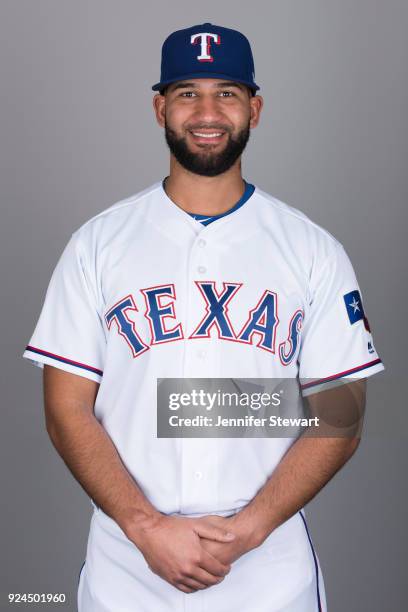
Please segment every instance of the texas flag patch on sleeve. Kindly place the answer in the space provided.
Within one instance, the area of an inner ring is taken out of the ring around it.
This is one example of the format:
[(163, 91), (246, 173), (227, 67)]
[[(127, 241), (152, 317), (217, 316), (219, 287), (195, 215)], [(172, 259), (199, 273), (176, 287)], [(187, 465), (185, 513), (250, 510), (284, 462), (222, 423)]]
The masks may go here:
[(364, 312), (361, 298), (359, 290), (353, 290), (343, 296), (349, 319), (350, 323), (353, 324), (360, 320), (364, 319)]

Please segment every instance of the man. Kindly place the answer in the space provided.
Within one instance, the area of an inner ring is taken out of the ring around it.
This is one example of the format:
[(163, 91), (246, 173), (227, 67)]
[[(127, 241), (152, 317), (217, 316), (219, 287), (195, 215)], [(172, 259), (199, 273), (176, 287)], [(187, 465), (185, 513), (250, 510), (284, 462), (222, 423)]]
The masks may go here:
[(359, 436), (278, 438), (157, 437), (156, 379), (182, 378), (274, 378), (299, 380), (312, 409), (319, 412), (319, 398), (335, 398), (340, 421), (347, 428), (346, 399), (352, 397), (359, 411), (364, 404), (365, 378), (384, 369), (373, 343), (354, 271), (341, 243), (299, 211), (275, 199), (241, 178), (241, 156), (253, 128), (257, 127), (262, 109), (249, 42), (240, 32), (207, 23), (172, 33), (163, 44), (160, 82), (155, 85), (154, 110), (170, 149), (170, 172), (165, 180), (104, 210), (74, 232), (52, 276), (39, 321), (24, 355), (43, 368), (47, 430), (55, 447), (94, 504), (85, 562), (78, 583), (78, 612), (168, 612), (173, 611), (256, 612), (313, 612), (327, 609), (319, 563), (307, 529), (303, 508), (355, 452)]

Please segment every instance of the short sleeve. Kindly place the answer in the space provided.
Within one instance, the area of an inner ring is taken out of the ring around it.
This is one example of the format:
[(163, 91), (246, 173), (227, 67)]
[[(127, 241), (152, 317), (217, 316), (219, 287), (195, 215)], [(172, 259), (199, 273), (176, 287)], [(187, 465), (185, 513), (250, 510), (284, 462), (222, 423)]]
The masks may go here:
[(365, 378), (385, 369), (383, 364), (374, 346), (372, 334), (363, 305), (363, 299), (352, 264), (342, 245), (334, 240), (322, 265), (317, 267), (312, 276), (309, 306), (306, 310), (301, 332), (301, 345), (298, 358), (300, 382), (303, 396), (317, 392), (327, 387), (340, 379)]
[(102, 318), (98, 312), (95, 286), (88, 271), (83, 249), (76, 231), (66, 246), (52, 274), (39, 318), (32, 336), (22, 356), (42, 368), (44, 363), (90, 379), (100, 383), (102, 379), (106, 345), (106, 341)]

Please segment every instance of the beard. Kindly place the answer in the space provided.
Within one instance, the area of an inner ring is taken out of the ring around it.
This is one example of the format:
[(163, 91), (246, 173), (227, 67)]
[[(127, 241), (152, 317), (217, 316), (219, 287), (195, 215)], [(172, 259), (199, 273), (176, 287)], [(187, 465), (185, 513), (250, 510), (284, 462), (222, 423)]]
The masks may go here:
[[(222, 128), (228, 135), (228, 140), (223, 150), (218, 153), (211, 152), (211, 147), (204, 149), (202, 153), (194, 153), (189, 148), (185, 137), (179, 137), (174, 130), (170, 128), (167, 122), (165, 124), (165, 138), (171, 152), (179, 163), (187, 170), (197, 175), (212, 177), (219, 175), (230, 169), (240, 156), (244, 150), (249, 139), (250, 133), (249, 123), (234, 136), (232, 136), (229, 129)], [(206, 126), (212, 127), (216, 130), (221, 128), (221, 126)], [(194, 126), (194, 129), (198, 130), (199, 126)]]

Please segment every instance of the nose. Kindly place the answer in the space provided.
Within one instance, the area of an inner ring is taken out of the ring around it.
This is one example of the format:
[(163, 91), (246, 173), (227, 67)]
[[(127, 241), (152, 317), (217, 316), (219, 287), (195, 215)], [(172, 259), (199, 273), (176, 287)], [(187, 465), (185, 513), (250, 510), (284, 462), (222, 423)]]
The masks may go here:
[(225, 118), (222, 113), (219, 102), (219, 98), (217, 96), (209, 95), (202, 95), (198, 97), (194, 115), (195, 116), (195, 120), (206, 124), (213, 124), (221, 121)]

